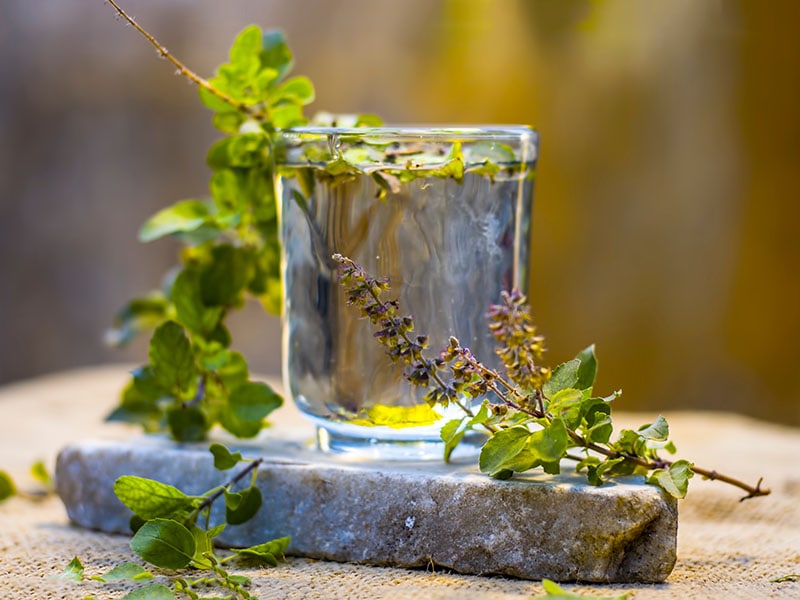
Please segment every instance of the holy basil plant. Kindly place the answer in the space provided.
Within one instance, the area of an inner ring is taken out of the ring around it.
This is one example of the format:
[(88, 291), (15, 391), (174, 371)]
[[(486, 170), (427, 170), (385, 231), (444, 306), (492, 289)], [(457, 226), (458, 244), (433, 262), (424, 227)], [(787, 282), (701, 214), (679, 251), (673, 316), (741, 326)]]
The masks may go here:
[(185, 199), (153, 215), (142, 227), (138, 236), (144, 243), (170, 236), (181, 241), (180, 265), (168, 273), (160, 289), (128, 303), (118, 315), (110, 340), (123, 345), (144, 330), (153, 329), (147, 364), (136, 370), (122, 396), (121, 403), (108, 419), (140, 423), (147, 432), (167, 429), (178, 441), (202, 440), (210, 428), (217, 423), (237, 437), (253, 437), (263, 428), (265, 416), (281, 405), (281, 399), (267, 384), (251, 381), (245, 357), (231, 349), (231, 336), (226, 326), (226, 317), (251, 297), (259, 301), (268, 312), (280, 312), (279, 246), (273, 172), (278, 130), (306, 123), (302, 108), (314, 99), (314, 87), (305, 76), (288, 77), (294, 61), (282, 33), (249, 26), (238, 35), (230, 51), (229, 62), (220, 66), (214, 77), (198, 87), (202, 102), (213, 111), (213, 124), (225, 135), (208, 151), (207, 164), (212, 170), (209, 199)]

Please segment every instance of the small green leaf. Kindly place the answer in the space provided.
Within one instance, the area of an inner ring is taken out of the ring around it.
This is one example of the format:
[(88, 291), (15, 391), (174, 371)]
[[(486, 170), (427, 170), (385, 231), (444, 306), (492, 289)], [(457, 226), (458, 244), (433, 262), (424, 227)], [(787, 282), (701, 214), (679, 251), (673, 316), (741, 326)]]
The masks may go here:
[(278, 72), (280, 77), (282, 77), (291, 70), (293, 63), (292, 54), (287, 44), (283, 32), (274, 29), (265, 31), (262, 37), (262, 51), (260, 56), (263, 66), (274, 69)]
[(120, 599), (123, 600), (176, 600), (175, 594), (168, 588), (162, 584), (158, 583), (154, 583), (147, 586), (131, 591)]
[(149, 242), (171, 234), (192, 231), (202, 226), (209, 217), (208, 207), (203, 203), (197, 200), (184, 200), (162, 210), (151, 217), (141, 228), (139, 232), (139, 241), (144, 242)]
[(525, 449), (531, 434), (527, 428), (520, 426), (515, 426), (497, 432), (485, 443), (480, 453), (479, 464), (481, 472), (488, 473), (493, 476), (498, 473), (507, 469), (506, 465)]
[(236, 417), (244, 421), (260, 422), (270, 413), (282, 405), (282, 398), (277, 394), (266, 384), (262, 382), (248, 382), (236, 388), (230, 395), (229, 402), (232, 410)]
[(688, 481), (694, 474), (692, 470), (692, 464), (685, 460), (679, 460), (672, 463), (668, 469), (656, 469), (647, 477), (647, 482), (659, 486), (672, 496), (679, 499), (684, 498), (688, 489)]
[(106, 332), (105, 341), (110, 345), (119, 347), (127, 344), (131, 341), (140, 333), (148, 329), (156, 327), (166, 319), (168, 303), (162, 292), (155, 291), (144, 297), (132, 300), (122, 308), (116, 316), (114, 322), (114, 328)]
[(202, 301), (200, 282), (200, 274), (194, 269), (184, 268), (175, 279), (170, 295), (172, 301), (175, 307), (176, 315), (181, 324), (185, 325), (189, 330), (202, 336), (207, 336), (217, 327), (223, 315), (223, 308), (218, 306), (208, 306)]
[(285, 129), (305, 124), (306, 120), (303, 115), (302, 107), (296, 104), (282, 104), (272, 108), (271, 113), (272, 120), (275, 126), (280, 129)]
[(575, 387), (582, 390), (591, 390), (595, 383), (598, 366), (596, 356), (594, 352), (595, 346), (592, 344), (580, 352), (576, 358), (581, 362), (577, 372), (577, 380)]
[(211, 253), (211, 262), (202, 269), (200, 279), (200, 290), (203, 303), (208, 306), (220, 306), (235, 303), (240, 293), (247, 283), (252, 273), (250, 257), (246, 250), (226, 244), (214, 247)]
[(187, 567), (193, 559), (196, 548), (196, 543), (193, 534), (182, 524), (174, 520), (157, 518), (150, 520), (139, 529), (130, 541), (130, 547), (144, 560), (158, 567), (170, 569), (181, 569)]
[(467, 417), (459, 419), (454, 419), (449, 421), (443, 425), (440, 431), (440, 437), (445, 442), (444, 455), (444, 461), (448, 462), (453, 451), (457, 446), (465, 434), (468, 429), (461, 429), (461, 426)]
[(638, 435), (647, 440), (660, 441), (666, 441), (669, 436), (669, 427), (665, 418), (659, 415), (656, 420), (651, 424), (641, 426), (638, 430)]
[(569, 440), (566, 428), (563, 422), (559, 419), (554, 419), (551, 423), (542, 429), (534, 432), (530, 436), (528, 442), (528, 450), (534, 455), (536, 459), (544, 463), (551, 463), (560, 460), (568, 448)]
[(304, 76), (297, 76), (287, 80), (275, 88), (272, 94), (274, 103), (281, 101), (286, 101), (302, 105), (306, 105), (312, 102), (315, 96), (314, 88), (310, 80)]
[(0, 471), (0, 502), (5, 500), (16, 494), (16, 489), (14, 483), (12, 479), (8, 473), (4, 471)]
[(573, 429), (577, 428), (581, 421), (581, 410), (583, 399), (583, 394), (579, 389), (571, 388), (567, 388), (558, 391), (551, 397), (548, 410), (553, 416), (564, 421), (567, 426)]
[[(258, 487), (253, 486), (237, 493), (226, 493), (226, 520), (229, 525), (239, 525), (251, 519), (261, 507), (263, 500), (261, 492)], [(236, 502), (228, 503), (228, 496), (236, 497)], [(235, 503), (235, 507), (230, 505)]]
[(238, 464), (243, 459), (240, 452), (232, 453), (230, 451), (226, 446), (218, 443), (214, 443), (210, 445), (209, 450), (214, 457), (214, 465), (217, 470), (227, 470), (232, 468)]
[(377, 115), (369, 113), (357, 114), (357, 117), (353, 127), (378, 127), (383, 125), (383, 119)]
[(123, 390), (120, 405), (113, 410), (106, 418), (107, 421), (115, 421), (140, 424), (146, 432), (154, 432), (160, 430), (163, 426), (162, 420), (163, 412), (156, 402), (165, 394), (158, 385), (151, 386), (145, 379), (152, 377), (152, 371), (148, 368), (134, 370), (133, 378)]
[(32, 477), (41, 484), (47, 488), (51, 488), (53, 485), (53, 479), (51, 475), (48, 471), (43, 461), (39, 460), (32, 465), (30, 471)]
[(131, 562), (126, 562), (112, 568), (112, 569), (102, 575), (94, 576), (90, 579), (106, 583), (110, 582), (125, 581), (139, 581), (153, 578), (152, 574), (146, 570), (139, 564)]
[(84, 568), (78, 557), (76, 556), (71, 560), (62, 573), (57, 576), (59, 578), (79, 582), (83, 580)]
[(610, 415), (610, 407), (601, 399), (591, 398), (584, 401), (581, 408), (583, 413), (583, 422), (582, 433), (587, 440), (594, 443), (607, 444), (613, 432), (613, 424)]
[(229, 52), (229, 59), (232, 64), (244, 63), (258, 56), (262, 48), (262, 31), (257, 25), (249, 25), (242, 30), (236, 37)]
[(573, 359), (556, 367), (553, 372), (549, 380), (543, 385), (542, 390), (544, 394), (547, 398), (552, 398), (558, 391), (570, 388), (574, 388), (578, 380), (578, 371), (581, 363), (579, 359)]
[(264, 428), (264, 421), (260, 420), (256, 421), (244, 420), (238, 418), (232, 408), (228, 405), (221, 410), (218, 415), (220, 425), (226, 430), (238, 438), (251, 438), (256, 436)]
[(176, 440), (184, 442), (194, 442), (203, 441), (211, 425), (202, 409), (197, 406), (184, 406), (178, 405), (167, 410), (167, 422), (171, 433)]
[(213, 554), (213, 539), (209, 532), (195, 525), (193, 525), (189, 528), (195, 540), (195, 551), (192, 560), (193, 566), (199, 569), (210, 569), (214, 566), (207, 555)]
[(168, 321), (156, 329), (150, 342), (149, 357), (154, 376), (158, 383), (166, 389), (178, 391), (185, 390), (193, 383), (197, 374), (191, 349), (190, 343), (182, 327), (173, 321)]
[(200, 500), (196, 497), (189, 496), (173, 486), (151, 479), (129, 475), (125, 475), (118, 478), (114, 484), (114, 492), (118, 499), (135, 514), (146, 520), (158, 517), (167, 517), (179, 514), (195, 507)]
[(248, 558), (274, 566), (277, 566), (279, 561), (283, 559), (286, 550), (290, 542), (291, 537), (283, 537), (259, 545), (233, 550), (241, 557)]
[(627, 592), (618, 595), (610, 596), (603, 596), (576, 594), (570, 593), (554, 582), (547, 579), (542, 579), (542, 586), (545, 592), (545, 597), (560, 600), (625, 600), (631, 595)]

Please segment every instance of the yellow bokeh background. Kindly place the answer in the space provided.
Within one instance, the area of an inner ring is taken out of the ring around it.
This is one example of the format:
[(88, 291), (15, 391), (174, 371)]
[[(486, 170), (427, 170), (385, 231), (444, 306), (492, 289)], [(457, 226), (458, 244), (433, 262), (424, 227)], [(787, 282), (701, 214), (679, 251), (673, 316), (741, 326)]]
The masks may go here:
[[(684, 408), (731, 410), (800, 425), (800, 311), (798, 179), (800, 168), (800, 4), (791, 0), (649, 0), (404, 0), (235, 0), (123, 0), (123, 5), (169, 49), (204, 76), (223, 60), (235, 33), (249, 23), (284, 29), (296, 56), (295, 72), (310, 76), (318, 90), (313, 110), (380, 113), (388, 123), (525, 123), (540, 130), (542, 142), (536, 187), (530, 297), (553, 364), (565, 360), (590, 342), (597, 344), (601, 365), (598, 387), (605, 392), (621, 388), (620, 408), (654, 411)], [(169, 241), (143, 247), (136, 242), (137, 227), (149, 214), (174, 200), (206, 194), (205, 150), (217, 136), (191, 88), (100, 0), (5, 0), (0, 15), (0, 382), (95, 362), (144, 360), (143, 342), (121, 353), (103, 347), (102, 332), (126, 298), (155, 286), (176, 255)], [(279, 362), (278, 322), (252, 307), (234, 319), (235, 340), (257, 370), (277, 373)]]

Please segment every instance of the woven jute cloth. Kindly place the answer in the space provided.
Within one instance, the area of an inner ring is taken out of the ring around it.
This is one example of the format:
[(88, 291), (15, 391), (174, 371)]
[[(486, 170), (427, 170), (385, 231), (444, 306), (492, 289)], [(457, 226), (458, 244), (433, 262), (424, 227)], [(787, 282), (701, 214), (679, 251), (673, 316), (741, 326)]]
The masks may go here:
[[(688, 498), (681, 501), (678, 540), (678, 563), (665, 584), (599, 585), (563, 584), (569, 591), (606, 596), (628, 590), (634, 598), (800, 598), (800, 577), (781, 582), (771, 581), (800, 572), (800, 430), (723, 413), (665, 413), (681, 457), (754, 483), (761, 475), (773, 494), (739, 503), (740, 492), (724, 484), (692, 479)], [(129, 537), (85, 530), (71, 525), (59, 500), (53, 496), (38, 502), (16, 497), (0, 504), (0, 599), (120, 598), (140, 584), (103, 584), (96, 581), (71, 582), (56, 577), (76, 555), (82, 561), (86, 576), (99, 575), (124, 561), (140, 562), (128, 546)], [(121, 439), (136, 432), (127, 426), (103, 423), (103, 417), (114, 406), (126, 377), (126, 368), (117, 366), (86, 369), (53, 375), (0, 388), (0, 468), (12, 474), (23, 489), (35, 486), (27, 472), (32, 463), (41, 459), (52, 469), (57, 451), (67, 443), (88, 438)], [(383, 598), (480, 599), (529, 598), (543, 593), (540, 583), (499, 577), (468, 576), (434, 570), (413, 570), (335, 563), (291, 557), (278, 568), (238, 571), (252, 578), (251, 594), (259, 598)], [(287, 405), (273, 419), (280, 426), (300, 426), (296, 412)], [(638, 426), (656, 415), (618, 414), (614, 420), (625, 426)]]

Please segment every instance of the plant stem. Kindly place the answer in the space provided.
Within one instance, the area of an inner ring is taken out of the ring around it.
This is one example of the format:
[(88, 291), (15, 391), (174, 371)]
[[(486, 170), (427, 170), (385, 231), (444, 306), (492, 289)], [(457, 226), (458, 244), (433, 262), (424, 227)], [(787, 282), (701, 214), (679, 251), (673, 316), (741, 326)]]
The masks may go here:
[(198, 513), (205, 508), (210, 506), (215, 501), (224, 493), (224, 490), (233, 486), (252, 470), (256, 469), (259, 465), (263, 463), (264, 458), (258, 458), (249, 463), (249, 464), (224, 485), (219, 487), (213, 494), (207, 497), (195, 508), (194, 512)]
[(130, 16), (123, 10), (115, 0), (106, 0), (117, 12), (123, 18), (152, 45), (155, 47), (160, 56), (166, 59), (176, 67), (178, 74), (187, 78), (199, 87), (205, 89), (210, 93), (230, 105), (237, 110), (254, 118), (260, 118), (263, 116), (251, 107), (235, 99), (211, 85), (207, 80), (201, 77), (187, 67), (178, 59), (172, 54), (148, 32), (144, 29)]
[[(551, 422), (553, 418), (542, 409), (538, 410), (526, 408), (510, 398), (495, 385), (493, 381), (500, 381), (507, 390), (519, 397), (517, 390), (496, 373), (483, 365), (476, 359), (467, 353), (464, 348), (459, 347), (459, 353), (477, 369), (489, 386), (507, 406), (536, 418), (543, 418)], [(650, 470), (668, 468), (672, 465), (674, 461), (659, 459), (655, 461), (649, 461), (643, 458), (620, 452), (588, 441), (575, 431), (567, 428), (567, 432), (570, 437), (577, 445), (594, 451), (610, 458), (620, 458)], [(768, 495), (772, 490), (765, 488), (761, 488), (762, 478), (753, 486), (732, 477), (701, 467), (691, 465), (690, 469), (695, 473), (711, 480), (717, 480), (737, 487), (748, 493), (740, 501), (755, 497)], [(538, 398), (540, 407), (542, 398)], [(491, 376), (486, 377), (487, 373)]]

